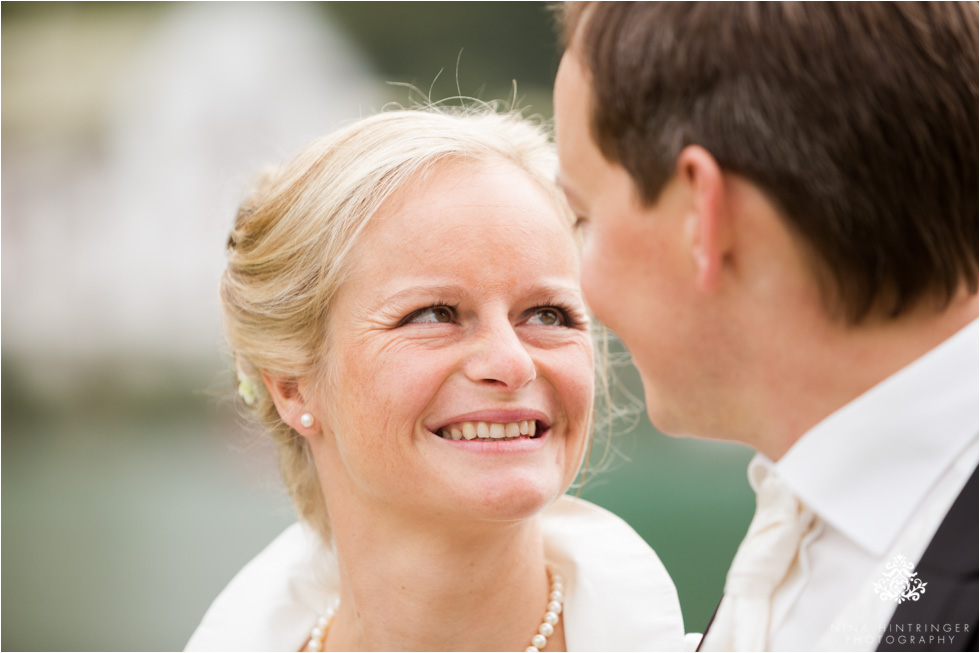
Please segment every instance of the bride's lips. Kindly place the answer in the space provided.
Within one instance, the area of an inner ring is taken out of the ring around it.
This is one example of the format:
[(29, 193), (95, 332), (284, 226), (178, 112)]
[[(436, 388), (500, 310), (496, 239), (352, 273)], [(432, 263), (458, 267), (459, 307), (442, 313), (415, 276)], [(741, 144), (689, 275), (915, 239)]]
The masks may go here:
[(531, 409), (495, 409), (472, 412), (440, 420), (424, 427), (433, 435), (451, 443), (471, 446), (478, 445), (494, 445), (499, 446), (533, 442), (543, 440), (551, 426), (550, 418), (543, 412)]

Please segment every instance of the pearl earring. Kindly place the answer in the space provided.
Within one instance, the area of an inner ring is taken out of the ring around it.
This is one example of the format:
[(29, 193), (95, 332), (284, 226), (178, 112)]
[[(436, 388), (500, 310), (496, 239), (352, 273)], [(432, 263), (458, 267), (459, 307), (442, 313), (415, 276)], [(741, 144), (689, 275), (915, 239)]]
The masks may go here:
[(314, 417), (309, 413), (303, 413), (300, 418), (300, 422), (303, 427), (308, 428), (312, 427), (314, 423)]

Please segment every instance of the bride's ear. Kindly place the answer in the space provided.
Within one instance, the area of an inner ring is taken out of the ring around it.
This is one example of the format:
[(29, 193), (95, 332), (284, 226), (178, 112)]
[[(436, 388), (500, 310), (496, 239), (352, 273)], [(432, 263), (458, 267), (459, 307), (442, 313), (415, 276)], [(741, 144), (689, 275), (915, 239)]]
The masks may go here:
[(321, 422), (313, 403), (309, 401), (309, 397), (305, 397), (303, 391), (307, 389), (295, 378), (281, 378), (262, 372), (262, 379), (276, 407), (281, 419), (301, 435), (308, 438), (321, 432)]

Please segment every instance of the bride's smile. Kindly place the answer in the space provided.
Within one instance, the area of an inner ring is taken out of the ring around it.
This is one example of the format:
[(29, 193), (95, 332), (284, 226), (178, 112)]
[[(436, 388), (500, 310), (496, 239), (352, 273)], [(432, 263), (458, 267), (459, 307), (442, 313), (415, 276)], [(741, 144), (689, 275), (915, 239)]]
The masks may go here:
[(516, 440), (539, 440), (544, 438), (550, 425), (550, 420), (542, 413), (530, 409), (518, 410), (483, 411), (454, 418), (448, 423), (438, 427), (430, 428), (433, 433), (447, 440), (478, 443), (483, 442), (504, 444)]
[(335, 299), (326, 346), (327, 382), (310, 386), (307, 406), (320, 421), (325, 436), (312, 442), (315, 458), (329, 471), (321, 475), (327, 494), (363, 507), (431, 520), (435, 516), (461, 526), (480, 520), (522, 519), (545, 507), (564, 492), (581, 463), (589, 428), (593, 390), (593, 363), (586, 311), (577, 285), (578, 263), (566, 216), (560, 215), (543, 190), (510, 163), (444, 163), (432, 170), (426, 181), (392, 197), (366, 227), (353, 253), (358, 262)]

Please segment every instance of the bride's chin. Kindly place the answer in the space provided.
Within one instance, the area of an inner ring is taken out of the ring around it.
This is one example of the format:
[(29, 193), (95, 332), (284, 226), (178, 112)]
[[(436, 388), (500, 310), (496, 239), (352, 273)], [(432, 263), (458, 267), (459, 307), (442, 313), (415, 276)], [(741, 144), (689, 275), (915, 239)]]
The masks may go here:
[(480, 494), (470, 505), (474, 517), (498, 521), (518, 521), (534, 517), (553, 503), (563, 493), (563, 487), (531, 481), (516, 480), (508, 483), (495, 483), (483, 488)]

